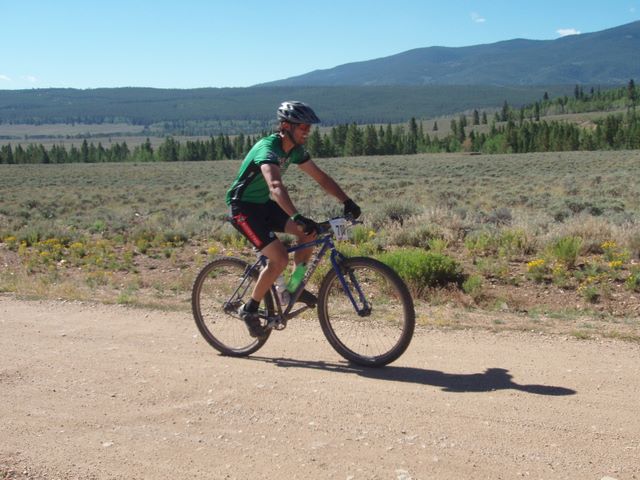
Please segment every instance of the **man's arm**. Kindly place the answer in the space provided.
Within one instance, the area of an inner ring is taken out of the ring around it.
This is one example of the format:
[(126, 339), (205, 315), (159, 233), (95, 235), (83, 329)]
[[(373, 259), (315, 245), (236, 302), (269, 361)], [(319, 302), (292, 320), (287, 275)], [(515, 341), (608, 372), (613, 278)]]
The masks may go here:
[(287, 190), (282, 181), (280, 168), (277, 164), (265, 163), (260, 166), (263, 175), (265, 179), (272, 198), (289, 216), (293, 216), (297, 211), (290, 198)]
[(343, 204), (349, 198), (337, 183), (327, 174), (318, 167), (312, 160), (309, 160), (299, 165), (299, 168), (314, 179), (325, 191), (336, 198)]

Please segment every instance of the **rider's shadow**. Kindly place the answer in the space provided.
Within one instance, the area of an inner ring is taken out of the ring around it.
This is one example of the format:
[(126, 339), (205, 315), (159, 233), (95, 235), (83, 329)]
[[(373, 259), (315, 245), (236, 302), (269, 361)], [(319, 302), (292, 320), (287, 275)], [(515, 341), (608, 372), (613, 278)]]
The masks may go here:
[(372, 368), (360, 367), (355, 365), (320, 362), (299, 361), (290, 359), (271, 359), (263, 357), (248, 357), (252, 359), (271, 363), (284, 368), (308, 368), (356, 374), (368, 378), (381, 380), (411, 383), (441, 387), (443, 391), (460, 393), (483, 392), (510, 389), (538, 395), (557, 396), (575, 395), (576, 391), (565, 387), (531, 384), (522, 385), (512, 381), (513, 377), (506, 368), (488, 368), (483, 373), (461, 374), (454, 374), (431, 370), (408, 367), (387, 366), (383, 368)]

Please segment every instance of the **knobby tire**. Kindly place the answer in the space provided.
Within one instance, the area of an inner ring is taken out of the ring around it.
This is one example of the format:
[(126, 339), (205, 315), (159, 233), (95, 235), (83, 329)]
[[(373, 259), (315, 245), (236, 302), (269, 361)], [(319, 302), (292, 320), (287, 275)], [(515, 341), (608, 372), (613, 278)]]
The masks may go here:
[[(223, 257), (214, 260), (205, 266), (198, 275), (194, 283), (192, 291), (192, 311), (197, 326), (201, 334), (210, 345), (224, 355), (240, 357), (249, 355), (260, 349), (266, 342), (272, 330), (267, 330), (265, 336), (261, 338), (254, 338), (250, 336), (244, 322), (235, 311), (225, 312), (223, 306), (231, 297), (240, 284), (245, 273), (250, 266), (246, 261), (233, 257)], [(235, 305), (239, 305), (249, 300), (254, 283), (259, 273), (254, 270), (240, 296), (236, 300)], [(273, 300), (270, 293), (267, 293), (260, 306), (271, 317), (274, 313)]]
[(359, 298), (354, 282), (358, 284), (362, 293), (371, 307), (371, 312), (359, 316), (344, 290), (334, 269), (330, 270), (323, 279), (318, 296), (318, 315), (324, 335), (335, 350), (346, 359), (359, 365), (376, 367), (387, 365), (401, 356), (410, 344), (415, 329), (415, 312), (412, 298), (406, 285), (394, 270), (375, 259), (364, 257), (352, 257), (344, 260), (341, 264), (342, 273), (354, 297)]

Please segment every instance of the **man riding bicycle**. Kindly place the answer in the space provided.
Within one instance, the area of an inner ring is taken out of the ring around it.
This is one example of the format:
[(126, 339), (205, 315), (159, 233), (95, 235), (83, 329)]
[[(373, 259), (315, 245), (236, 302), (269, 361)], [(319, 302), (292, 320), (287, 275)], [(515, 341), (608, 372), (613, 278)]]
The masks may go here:
[[(313, 110), (305, 103), (294, 101), (284, 101), (276, 111), (280, 127), (277, 132), (258, 141), (249, 152), (242, 163), (237, 176), (226, 195), (226, 203), (230, 206), (233, 225), (268, 259), (267, 266), (261, 272), (253, 290), (250, 300), (240, 308), (238, 313), (245, 322), (252, 337), (262, 337), (264, 333), (258, 314), (259, 303), (276, 280), (288, 265), (288, 255), (285, 246), (273, 232), (285, 232), (295, 236), (299, 244), (315, 239), (319, 226), (311, 219), (302, 215), (294, 205), (282, 180), (282, 176), (290, 164), (296, 164), (304, 172), (310, 176), (328, 193), (344, 204), (344, 214), (357, 218), (361, 212), (359, 206), (349, 198), (334, 180), (314, 163), (303, 147), (309, 136), (312, 124), (321, 122)], [(306, 264), (312, 254), (312, 248), (295, 251), (294, 259), (295, 265)], [(297, 300), (314, 307), (317, 301), (314, 295), (304, 289)]]

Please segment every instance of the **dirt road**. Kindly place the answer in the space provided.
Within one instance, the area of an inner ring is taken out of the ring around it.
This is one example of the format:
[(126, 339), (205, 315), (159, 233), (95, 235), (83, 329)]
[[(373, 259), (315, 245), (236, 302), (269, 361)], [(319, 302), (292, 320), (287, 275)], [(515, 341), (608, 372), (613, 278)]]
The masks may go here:
[(200, 338), (189, 313), (147, 311), (111, 306), (48, 302), (24, 302), (0, 296), (0, 478), (123, 479), (326, 479), (536, 478), (623, 479), (640, 478), (640, 349), (638, 345), (615, 341), (587, 341), (522, 333), (490, 333), (478, 331), (418, 331), (406, 354), (388, 368), (375, 370), (355, 368), (342, 361), (326, 342), (316, 321), (294, 321), (284, 332), (276, 332), (257, 355), (245, 360), (221, 357)]

